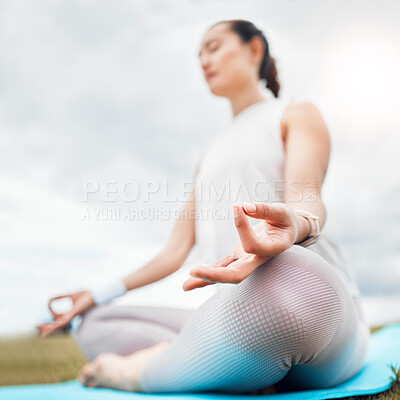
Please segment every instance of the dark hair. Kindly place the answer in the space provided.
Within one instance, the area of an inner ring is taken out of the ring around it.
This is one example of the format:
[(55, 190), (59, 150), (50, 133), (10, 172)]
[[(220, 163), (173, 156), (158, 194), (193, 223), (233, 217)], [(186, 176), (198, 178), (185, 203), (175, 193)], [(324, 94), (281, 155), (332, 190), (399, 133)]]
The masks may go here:
[(271, 90), (274, 96), (277, 97), (280, 89), (280, 85), (277, 71), (275, 58), (271, 57), (269, 50), (269, 46), (264, 33), (255, 26), (252, 22), (241, 19), (235, 19), (229, 20), (220, 21), (210, 27), (210, 29), (214, 26), (223, 23), (227, 23), (230, 29), (239, 35), (243, 42), (249, 42), (254, 37), (258, 36), (264, 41), (264, 56), (260, 66), (259, 75), (259, 79), (266, 79), (266, 87)]

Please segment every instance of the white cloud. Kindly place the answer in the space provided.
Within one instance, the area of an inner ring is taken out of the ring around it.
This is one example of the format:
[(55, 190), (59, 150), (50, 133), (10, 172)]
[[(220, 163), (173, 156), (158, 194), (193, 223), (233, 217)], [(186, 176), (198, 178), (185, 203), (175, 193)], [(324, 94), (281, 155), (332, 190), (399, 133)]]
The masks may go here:
[[(104, 252), (102, 272), (106, 277), (110, 260), (121, 264), (120, 273), (126, 272), (138, 260), (144, 260), (168, 237), (173, 221), (142, 221), (136, 224), (106, 222), (83, 227), (80, 220), (82, 185), (89, 179), (138, 179), (144, 182), (151, 178), (174, 181), (173, 190), (176, 194), (179, 180), (192, 178), (200, 153), (231, 118), (227, 100), (211, 95), (203, 79), (197, 55), (202, 35), (211, 24), (221, 19), (248, 18), (265, 30), (272, 54), (277, 59), (283, 95), (315, 102), (321, 109), (330, 129), (333, 145), (332, 158), (324, 190), (328, 213), (327, 228), (350, 255), (364, 294), (394, 293), (400, 283), (398, 254), (400, 181), (398, 173), (399, 122), (394, 112), (398, 107), (399, 2), (394, 1), (291, 1), (179, 1), (171, 3), (160, 1), (43, 1), (39, 4), (9, 0), (2, 3), (2, 22), (0, 26), (0, 170), (3, 184), (0, 193), (1, 245), (9, 257), (1, 262), (0, 268), (8, 273), (11, 285), (22, 274), (35, 282), (35, 288), (46, 282), (39, 301), (43, 301), (51, 290), (65, 290), (76, 282), (73, 271), (87, 271), (81, 279), (88, 278)], [(136, 258), (129, 246), (130, 238), (143, 244)], [(153, 208), (163, 207), (162, 198), (155, 196)], [(55, 276), (43, 281), (46, 269), (51, 269)], [(368, 49), (372, 49), (370, 69), (366, 68)], [(30, 288), (27, 278), (25, 288), (34, 298), (36, 289)], [(377, 82), (368, 80), (370, 74), (378, 74)], [(15, 296), (9, 291), (10, 297), (18, 309)]]

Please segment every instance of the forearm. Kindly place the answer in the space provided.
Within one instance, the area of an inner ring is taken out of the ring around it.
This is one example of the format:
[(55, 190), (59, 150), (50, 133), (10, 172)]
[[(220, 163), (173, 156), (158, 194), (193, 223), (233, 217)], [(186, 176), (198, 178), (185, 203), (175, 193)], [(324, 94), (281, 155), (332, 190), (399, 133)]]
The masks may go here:
[(123, 280), (126, 287), (127, 291), (147, 285), (160, 280), (166, 277), (179, 269), (183, 264), (195, 243), (195, 219), (192, 212), (195, 208), (195, 194), (193, 190), (191, 197), (182, 210), (178, 219), (175, 224), (171, 235), (168, 241), (161, 251), (152, 259), (139, 269), (126, 276)]
[(161, 280), (179, 269), (184, 262), (190, 250), (191, 246), (185, 249), (185, 246), (181, 246), (180, 249), (169, 247), (163, 249), (152, 259), (142, 267), (128, 275), (123, 280), (128, 291)]
[(118, 278), (96, 286), (90, 290), (93, 299), (96, 305), (104, 304), (117, 297), (124, 295), (127, 291), (144, 286), (162, 279), (179, 269), (181, 267), (194, 243), (190, 240), (183, 241), (181, 236), (174, 236), (174, 234), (167, 244), (157, 255), (142, 267), (122, 279)]

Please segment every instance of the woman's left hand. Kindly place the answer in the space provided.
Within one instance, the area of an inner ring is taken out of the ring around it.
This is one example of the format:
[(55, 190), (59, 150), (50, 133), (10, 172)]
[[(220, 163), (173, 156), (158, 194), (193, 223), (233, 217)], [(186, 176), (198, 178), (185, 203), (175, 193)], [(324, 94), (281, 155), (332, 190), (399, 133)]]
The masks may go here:
[[(288, 249), (295, 243), (300, 227), (298, 217), (293, 208), (284, 203), (273, 203), (269, 204), (260, 202), (246, 203), (242, 206), (234, 205), (235, 219), (235, 225), (241, 239), (230, 254), (218, 261), (208, 266), (197, 266), (190, 271), (191, 277), (184, 282), (183, 289), (186, 291), (216, 283), (239, 283), (252, 273), (256, 268), (274, 256)], [(249, 222), (247, 216), (263, 220), (252, 228)]]

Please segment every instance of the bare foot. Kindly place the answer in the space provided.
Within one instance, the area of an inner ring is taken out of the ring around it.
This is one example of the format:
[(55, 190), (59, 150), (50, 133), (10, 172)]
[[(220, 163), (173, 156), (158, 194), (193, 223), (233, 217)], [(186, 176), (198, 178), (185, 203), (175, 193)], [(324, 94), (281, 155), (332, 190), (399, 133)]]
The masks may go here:
[(157, 344), (151, 347), (143, 349), (126, 356), (121, 356), (117, 354), (109, 353), (103, 353), (98, 355), (93, 362), (87, 364), (82, 368), (77, 377), (78, 381), (87, 387), (103, 387), (135, 392), (143, 392), (141, 381), (141, 377), (142, 369), (147, 360), (154, 356), (164, 349), (169, 344), (168, 340)]

